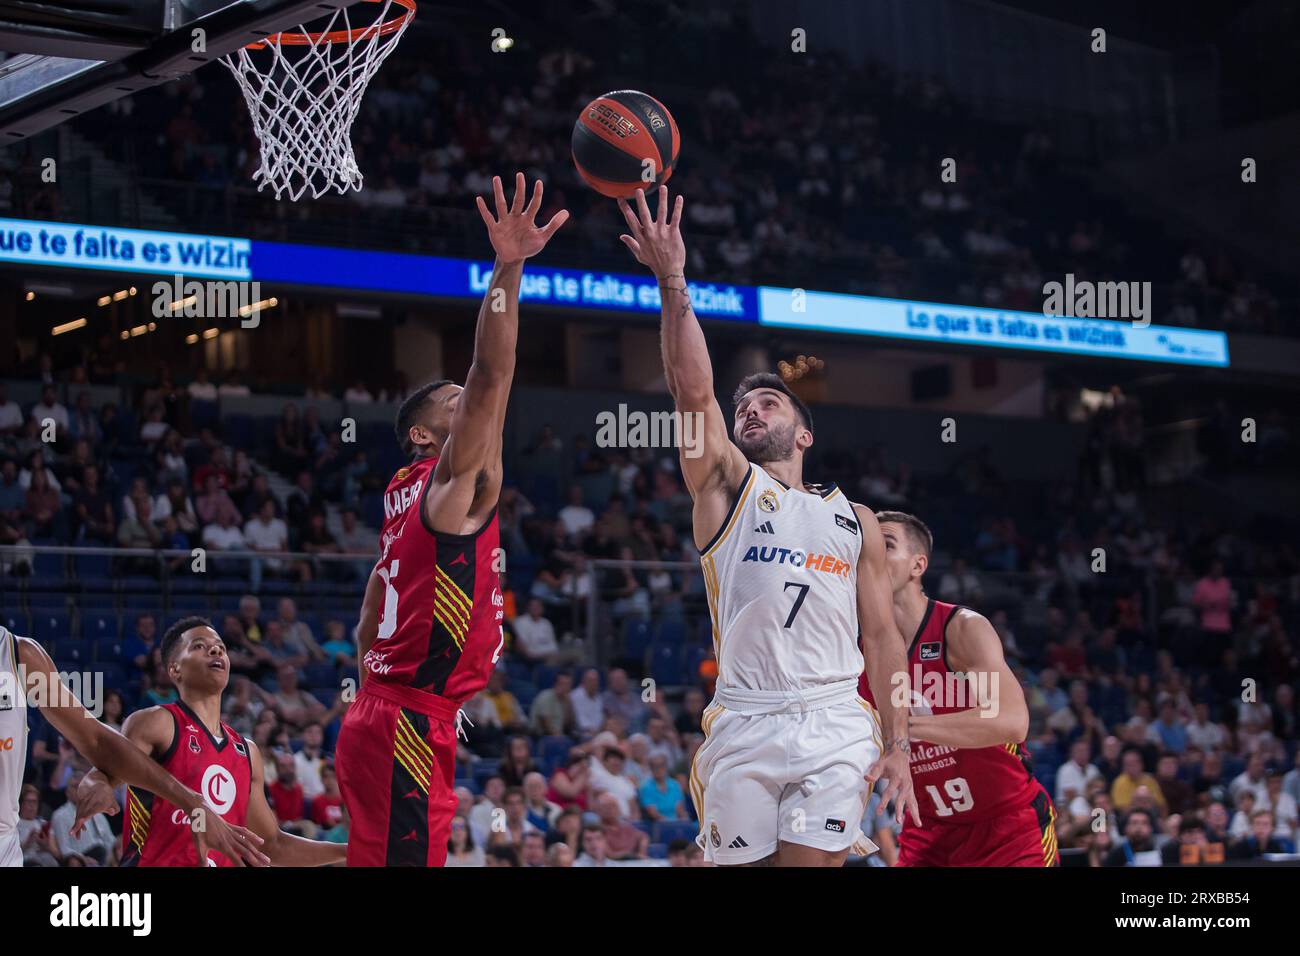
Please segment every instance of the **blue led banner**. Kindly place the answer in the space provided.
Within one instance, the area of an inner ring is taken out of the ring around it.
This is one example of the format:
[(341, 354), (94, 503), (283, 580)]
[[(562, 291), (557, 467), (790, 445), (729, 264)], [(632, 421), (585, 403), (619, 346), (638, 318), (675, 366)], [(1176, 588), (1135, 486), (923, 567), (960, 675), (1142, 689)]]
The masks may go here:
[(37, 266), (56, 266), (144, 273), (178, 273), (197, 278), (252, 279), (249, 264), (252, 243), (247, 239), (11, 219), (0, 219), (0, 262)]
[(807, 291), (796, 296), (795, 290), (762, 286), (759, 290), (759, 322), (765, 326), (890, 337), (920, 341), (1026, 350), (1224, 367), (1229, 364), (1227, 338), (1223, 332), (1152, 325), (1142, 327), (1134, 323), (914, 301)]
[[(260, 242), (254, 244), (253, 273), (262, 282), (283, 282), (311, 286), (461, 298), (481, 299), (488, 288), (492, 262), (393, 253)], [(659, 290), (653, 276), (566, 269), (530, 263), (521, 282), (521, 301), (583, 309), (658, 313), (660, 306)], [(757, 321), (757, 290), (752, 287), (692, 282), (690, 291), (697, 314), (704, 318)]]
[[(364, 293), (387, 293), (478, 300), (488, 288), (491, 262), (333, 247), (306, 246), (236, 238), (0, 218), (0, 263), (107, 270), (197, 278), (253, 280)], [(689, 287), (696, 313), (703, 319), (750, 322), (769, 327), (889, 337), (914, 341), (1224, 367), (1229, 364), (1227, 336), (1221, 332), (953, 305), (778, 288), (694, 282)], [(523, 273), (521, 300), (579, 310), (657, 314), (660, 306), (659, 290), (652, 276), (571, 269), (532, 264)]]

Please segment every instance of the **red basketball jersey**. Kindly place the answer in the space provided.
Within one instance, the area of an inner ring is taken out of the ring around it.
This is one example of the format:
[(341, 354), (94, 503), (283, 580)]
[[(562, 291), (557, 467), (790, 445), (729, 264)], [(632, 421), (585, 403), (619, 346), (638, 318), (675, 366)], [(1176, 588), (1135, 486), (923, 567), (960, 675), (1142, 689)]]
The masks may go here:
[(399, 470), (390, 482), (384, 497), (385, 513), (377, 571), (386, 586), (376, 639), (364, 659), (369, 681), (398, 685), (448, 699), (458, 706), (483, 688), (503, 649), (503, 597), (499, 584), (499, 534), (496, 508), (477, 532), (461, 535), (433, 531), (424, 520), (424, 500), (430, 489), (437, 458), (422, 458)]
[[(1028, 806), (1039, 791), (1024, 742), (979, 748), (955, 748), (913, 739), (911, 746), (910, 768), (924, 826), (975, 822), (1000, 815), (1009, 808)], [(978, 697), (968, 682), (960, 681), (947, 665), (946, 628), (960, 607), (931, 599), (908, 651), (908, 673), (913, 695), (912, 713), (941, 715), (979, 707)], [(865, 673), (859, 679), (859, 694), (874, 703)], [(904, 828), (911, 826), (910, 818), (905, 819)]]
[[(171, 747), (159, 760), (160, 765), (183, 785), (201, 794), (208, 805), (230, 825), (245, 826), (251, 789), (252, 767), (247, 745), (241, 736), (225, 723), (221, 724), (222, 740), (214, 738), (197, 716), (181, 701), (161, 706), (173, 717), (174, 735)], [(123, 829), (123, 865), (174, 867), (198, 865), (190, 821), (185, 811), (161, 797), (134, 787), (129, 787)], [(216, 851), (209, 851), (208, 866), (234, 866), (226, 856)]]

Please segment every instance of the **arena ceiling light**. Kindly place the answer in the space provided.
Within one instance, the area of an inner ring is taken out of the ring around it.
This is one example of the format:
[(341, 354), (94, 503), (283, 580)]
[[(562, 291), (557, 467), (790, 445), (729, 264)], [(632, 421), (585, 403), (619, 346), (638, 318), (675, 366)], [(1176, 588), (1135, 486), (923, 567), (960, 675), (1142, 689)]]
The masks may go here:
[(56, 336), (64, 334), (86, 326), (88, 323), (86, 317), (80, 317), (72, 321), (55, 326), (51, 331), (51, 335)]

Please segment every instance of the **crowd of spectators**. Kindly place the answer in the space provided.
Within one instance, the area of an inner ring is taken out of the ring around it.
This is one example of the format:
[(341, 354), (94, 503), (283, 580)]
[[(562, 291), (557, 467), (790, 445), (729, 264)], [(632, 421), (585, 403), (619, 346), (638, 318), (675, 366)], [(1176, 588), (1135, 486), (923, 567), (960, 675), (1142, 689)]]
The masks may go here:
[[(204, 369), (185, 389), (173, 385), (165, 368), (156, 385), (144, 388), (131, 408), (109, 400), (96, 403), (82, 367), (69, 383), (44, 382), (38, 400), (24, 407), (9, 397), (9, 385), (0, 380), (0, 544), (14, 546), (5, 567), (29, 564), (31, 545), (67, 545), (107, 548), (184, 551), (205, 548), (217, 575), (248, 576), (254, 592), (260, 592), (263, 576), (305, 582), (318, 579), (364, 581), (375, 538), (359, 519), (363, 497), (373, 497), (383, 484), (363, 449), (345, 447), (338, 426), (325, 427), (314, 406), (301, 413), (295, 402), (286, 403), (264, 449), (235, 448), (218, 436), (214, 410), (220, 393)], [(177, 554), (161, 564), (150, 557), (122, 557), (121, 565), (142, 574), (176, 570), (191, 559)], [(268, 553), (255, 559), (221, 557), (229, 551)], [(312, 556), (293, 560), (272, 555), (290, 551)], [(271, 480), (278, 475), (289, 487), (275, 493)], [(65, 391), (76, 399), (70, 410), (59, 399)], [(328, 518), (332, 505), (339, 515), (332, 529)], [(356, 561), (328, 560), (353, 555)]]
[[(871, 506), (913, 510), (934, 528), (938, 549), (925, 587), (938, 598), (972, 605), (990, 617), (1029, 702), (1032, 769), (1057, 800), (1059, 844), (1070, 858), (1098, 865), (1210, 862), (1290, 851), (1295, 848), (1299, 657), (1293, 635), (1300, 620), (1300, 562), (1285, 523), (1230, 521), (1213, 508), (1193, 517), (1169, 503), (1170, 489), (1148, 487), (1145, 415), (1136, 400), (1116, 391), (1092, 413), (1078, 461), (1053, 482), (1005, 478), (985, 449), (961, 454), (946, 474), (914, 473), (881, 447), (821, 448), (810, 468)], [(502, 582), (507, 648), (486, 689), (465, 703), (467, 737), (458, 758), (458, 812), (448, 857), (453, 865), (699, 864), (688, 774), (716, 674), (686, 492), (676, 461), (659, 450), (601, 448), (583, 433), (566, 438), (549, 425), (524, 444), (499, 504), (500, 535), (509, 559)], [(51, 477), (60, 483), (46, 510), (66, 519), (65, 540), (153, 543), (159, 512), (199, 541), (214, 523), (257, 545), (290, 545), (310, 555), (321, 505), (312, 415), (284, 411), (257, 456), (225, 448), (212, 428), (183, 433), (185, 402), (169, 403), (161, 388), (144, 390), (137, 409), (61, 408), (57, 391), (20, 410), (0, 391), (0, 428), (7, 458), (0, 470), (0, 517), (26, 535), (59, 522), (35, 506)], [(337, 581), (339, 604), (301, 614), (295, 595), (318, 570), (266, 560), (262, 575), (289, 575), (281, 592), (247, 593), (211, 614), (232, 655), (225, 719), (271, 754), (271, 800), (284, 827), (345, 840), (347, 827), (329, 765), (346, 700), (340, 691), (358, 663), (351, 632), (363, 578)], [(23, 798), (29, 860), (111, 862), (111, 852), (62, 844), (51, 816), (82, 765), (47, 729), (33, 736), (33, 793)], [(163, 622), (154, 611), (131, 616), (110, 719), (175, 695), (155, 650)], [(1208, 440), (1208, 476), (1229, 480), (1241, 462)], [(268, 494), (259, 460), (297, 478), (285, 501)], [(872, 816), (867, 829), (882, 849), (873, 866), (893, 861), (897, 836)], [(22, 446), (47, 419), (68, 433), (54, 448)], [(1290, 433), (1281, 428), (1267, 454), (1249, 467), (1295, 455)], [(374, 532), (357, 531), (357, 572), (364, 572)], [(133, 460), (140, 466), (117, 489), (102, 482)], [(172, 602), (167, 619), (195, 609)], [(136, 456), (103, 452), (132, 446)]]

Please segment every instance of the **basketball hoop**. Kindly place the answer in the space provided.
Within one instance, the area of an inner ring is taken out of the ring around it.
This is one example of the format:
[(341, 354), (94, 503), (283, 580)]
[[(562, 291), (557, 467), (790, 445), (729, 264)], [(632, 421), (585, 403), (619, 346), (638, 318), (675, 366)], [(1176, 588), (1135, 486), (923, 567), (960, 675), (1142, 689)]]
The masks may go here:
[(241, 87), (260, 145), (260, 165), (253, 177), (260, 191), (270, 185), (278, 199), (285, 194), (294, 201), (309, 190), (315, 199), (333, 188), (341, 194), (362, 188), (363, 178), (354, 157), (350, 133), (368, 83), (398, 41), (415, 14), (416, 0), (366, 0), (358, 6), (369, 11), (383, 7), (365, 26), (353, 27), (347, 6), (331, 14), (322, 31), (308, 31), (302, 27), (273, 35), (221, 58)]

